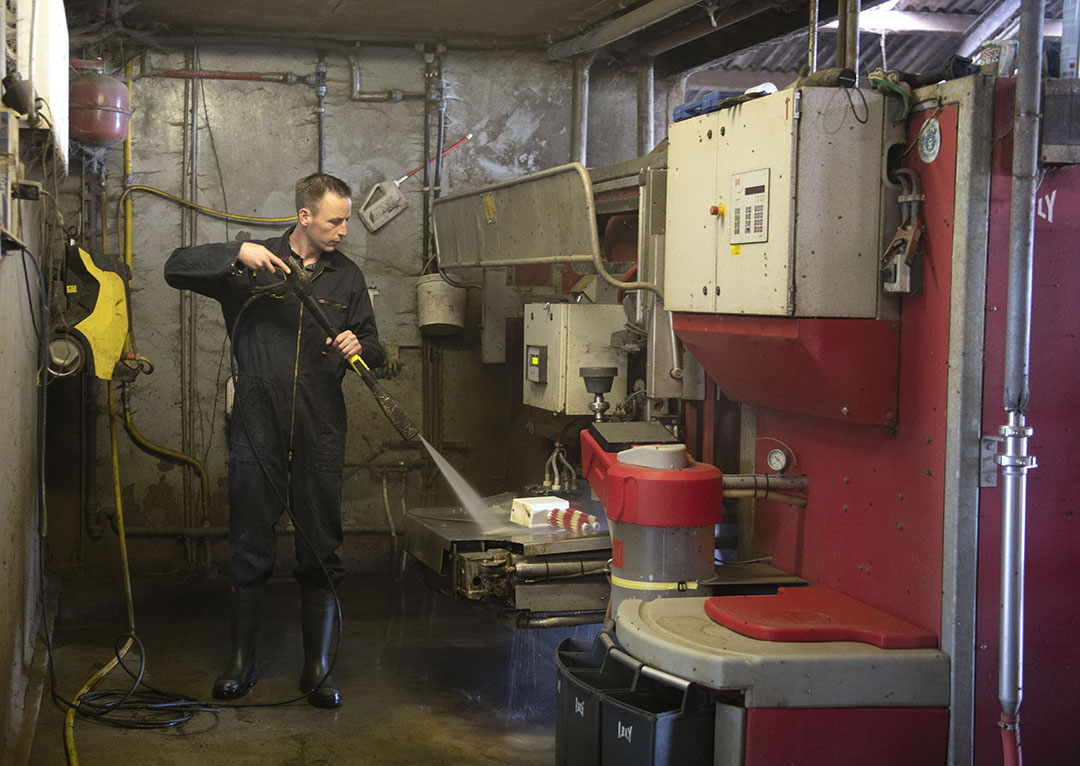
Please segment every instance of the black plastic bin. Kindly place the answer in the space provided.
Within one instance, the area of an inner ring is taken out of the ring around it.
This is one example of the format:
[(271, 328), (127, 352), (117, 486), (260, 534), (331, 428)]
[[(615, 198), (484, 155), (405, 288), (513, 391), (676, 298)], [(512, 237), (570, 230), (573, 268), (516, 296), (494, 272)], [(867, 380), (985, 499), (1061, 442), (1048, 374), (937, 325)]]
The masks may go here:
[(711, 766), (713, 759), (715, 706), (708, 694), (692, 683), (681, 689), (665, 685), (640, 676), (633, 690), (606, 692), (601, 703), (601, 765), (606, 766)]
[(559, 672), (556, 730), (556, 766), (711, 766), (713, 755), (714, 705), (710, 696), (693, 684), (644, 665), (622, 651), (608, 634), (600, 633), (591, 646), (568, 639), (556, 649), (556, 664)]
[(600, 701), (605, 692), (631, 690), (636, 673), (634, 669), (616, 662), (598, 640), (588, 649), (571, 639), (567, 639), (556, 649), (556, 663), (559, 673), (556, 728), (556, 766), (600, 766)]

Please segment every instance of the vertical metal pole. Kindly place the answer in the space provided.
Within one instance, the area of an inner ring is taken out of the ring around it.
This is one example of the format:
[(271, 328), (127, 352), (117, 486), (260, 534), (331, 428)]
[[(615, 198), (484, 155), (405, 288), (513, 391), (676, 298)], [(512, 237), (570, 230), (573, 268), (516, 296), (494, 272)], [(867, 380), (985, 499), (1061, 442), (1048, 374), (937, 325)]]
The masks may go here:
[(812, 74), (817, 71), (818, 49), (819, 4), (819, 0), (810, 0), (809, 5), (809, 17), (808, 32), (809, 36), (808, 47), (808, 74)]
[(847, 22), (849, 0), (838, 0), (838, 21), (836, 41), (835, 67), (848, 67), (847, 58), (847, 44), (846, 40), (847, 32)]
[(655, 139), (654, 135), (655, 89), (654, 59), (650, 57), (640, 63), (637, 70), (637, 156), (644, 156), (654, 148)]
[(998, 457), (1002, 475), (1002, 537), (999, 666), (999, 698), (1002, 714), (1001, 719), (1007, 762), (1014, 748), (1018, 760), (1019, 742), (1017, 718), (1022, 699), (1023, 663), (1023, 615), (1024, 551), (1027, 471), (1035, 467), (1035, 458), (1027, 454), (1027, 441), (1033, 430), (1025, 424), (1024, 413), (1028, 407), (1034, 223), (1041, 93), (1041, 70), (1045, 0), (1022, 0), (1013, 142), (1013, 169), (1005, 349), (1004, 404), (1008, 422), (998, 430), (1003, 437), (1003, 452)]
[(847, 0), (846, 32), (845, 36), (846, 48), (846, 66), (850, 68), (855, 72), (856, 78), (855, 86), (857, 87), (859, 83), (860, 55), (860, 36), (859, 32), (860, 22), (861, 0)]
[[(189, 291), (181, 291), (181, 346), (180, 350), (181, 398), (181, 436), (182, 452), (189, 455), (194, 453), (195, 410), (196, 385), (194, 381), (197, 320), (194, 294)], [(185, 131), (190, 136), (185, 143), (186, 152), (184, 165), (185, 173), (186, 196), (193, 204), (198, 202), (197, 164), (198, 160), (198, 123), (199, 79), (192, 79), (185, 88), (189, 109), (189, 122)], [(193, 499), (194, 485), (189, 471), (184, 471), (182, 480), (183, 494), (182, 518), (184, 527), (195, 526), (193, 519)], [(182, 239), (187, 246), (195, 245), (197, 237), (197, 220), (193, 211), (187, 211), (183, 221)], [(184, 539), (188, 563), (194, 563), (195, 549), (190, 538)], [(191, 68), (198, 68), (198, 50), (196, 45), (189, 58)]]
[(316, 83), (315, 87), (317, 99), (316, 109), (318, 130), (318, 170), (320, 174), (325, 173), (325, 157), (326, 151), (325, 128), (325, 99), (327, 88), (326, 81), (327, 67), (321, 56), (316, 68)]
[(587, 167), (587, 140), (590, 66), (593, 60), (593, 54), (589, 54), (576, 57), (573, 61), (572, 103), (571, 124), (571, 141), (570, 162), (578, 162)]

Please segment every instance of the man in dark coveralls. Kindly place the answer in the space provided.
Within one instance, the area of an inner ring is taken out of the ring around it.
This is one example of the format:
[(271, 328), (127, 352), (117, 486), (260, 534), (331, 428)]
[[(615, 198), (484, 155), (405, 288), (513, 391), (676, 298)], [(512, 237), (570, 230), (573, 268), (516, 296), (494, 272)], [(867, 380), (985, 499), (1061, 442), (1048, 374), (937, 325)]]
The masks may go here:
[[(229, 442), (229, 481), (232, 600), (230, 662), (212, 688), (216, 699), (233, 699), (244, 695), (257, 679), (255, 656), (264, 585), (271, 573), (275, 557), (274, 525), (288, 501), (297, 527), (295, 576), (302, 588), (302, 626), (305, 659), (299, 687), (316, 707), (337, 708), (342, 702), (339, 686), (326, 674), (335, 613), (333, 592), (345, 573), (336, 551), (342, 542), (341, 493), (346, 417), (341, 383), (349, 356), (359, 353), (372, 369), (385, 360), (362, 270), (335, 248), (345, 236), (351, 210), (351, 190), (342, 180), (326, 174), (312, 174), (296, 183), (297, 224), (277, 239), (202, 245), (173, 251), (165, 266), (165, 278), (172, 287), (189, 289), (219, 301), (237, 362), (236, 401)], [(331, 340), (292, 292), (277, 289), (252, 300), (258, 288), (281, 282), (292, 255), (309, 274), (313, 295), (340, 334)]]

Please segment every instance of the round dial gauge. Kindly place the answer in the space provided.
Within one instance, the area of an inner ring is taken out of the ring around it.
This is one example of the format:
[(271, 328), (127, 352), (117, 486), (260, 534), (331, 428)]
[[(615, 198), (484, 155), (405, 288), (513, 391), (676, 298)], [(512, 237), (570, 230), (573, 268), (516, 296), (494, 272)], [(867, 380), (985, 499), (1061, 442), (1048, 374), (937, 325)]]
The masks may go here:
[(777, 472), (781, 472), (786, 468), (788, 461), (787, 453), (780, 449), (771, 449), (766, 458), (769, 468)]

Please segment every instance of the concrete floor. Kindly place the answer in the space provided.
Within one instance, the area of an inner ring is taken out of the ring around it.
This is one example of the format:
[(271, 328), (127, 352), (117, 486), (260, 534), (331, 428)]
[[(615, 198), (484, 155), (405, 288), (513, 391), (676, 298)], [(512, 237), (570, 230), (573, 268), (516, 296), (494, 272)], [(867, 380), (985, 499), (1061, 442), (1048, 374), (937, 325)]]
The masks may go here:
[[(344, 617), (344, 644), (334, 674), (342, 689), (345, 704), (338, 711), (322, 711), (301, 702), (282, 707), (227, 709), (217, 715), (205, 714), (174, 730), (130, 731), (76, 721), (75, 740), (81, 766), (105, 764), (302, 766), (308, 764), (514, 764), (518, 766), (554, 763), (555, 646), (569, 634), (583, 639), (595, 634), (599, 626), (560, 630), (514, 631), (491, 610), (456, 602), (427, 588), (418, 573), (408, 569), (400, 577), (355, 575), (347, 578), (341, 594)], [(157, 688), (206, 700), (227, 655), (227, 584), (219, 578), (142, 577), (134, 583), (137, 631), (147, 650), (147, 682)], [(123, 599), (117, 580), (70, 578), (61, 589), (54, 641), (57, 689), (68, 699), (111, 657), (113, 643), (125, 626)], [(266, 703), (295, 697), (302, 654), (299, 621), (299, 589), (293, 582), (272, 582), (268, 587), (259, 655), (260, 681), (245, 701)], [(64, 764), (63, 710), (52, 702), (45, 688), (30, 766)], [(98, 688), (127, 688), (119, 671), (113, 671)]]

